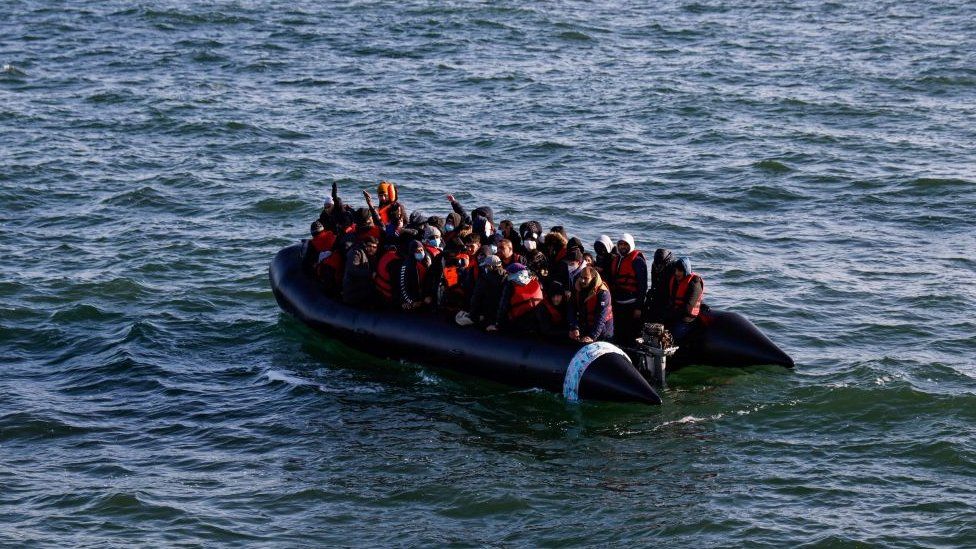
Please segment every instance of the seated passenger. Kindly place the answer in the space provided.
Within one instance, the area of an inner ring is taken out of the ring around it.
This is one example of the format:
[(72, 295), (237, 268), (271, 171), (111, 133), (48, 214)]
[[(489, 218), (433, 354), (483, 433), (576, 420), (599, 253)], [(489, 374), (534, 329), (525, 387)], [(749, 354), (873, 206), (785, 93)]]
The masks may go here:
[(520, 334), (539, 334), (542, 330), (540, 318), (542, 304), (544, 299), (541, 283), (523, 264), (513, 263), (506, 268), (508, 275), (504, 285), (494, 323), (485, 329), (492, 332), (497, 329)]
[(432, 257), (436, 257), (441, 253), (442, 249), (441, 232), (436, 226), (428, 225), (424, 232), (424, 240), (423, 244), (425, 249)]
[(522, 241), (521, 236), (514, 226), (511, 220), (506, 219), (500, 222), (498, 227), (498, 231), (500, 234), (501, 239), (507, 239), (511, 242), (513, 249), (517, 255), (521, 255), (522, 245)]
[(507, 267), (514, 263), (526, 264), (526, 259), (522, 256), (514, 252), (513, 242), (503, 237), (497, 244), (497, 256), (501, 259), (503, 266)]
[(698, 317), (704, 292), (704, 283), (700, 276), (691, 270), (690, 259), (682, 256), (674, 265), (674, 269), (669, 288), (669, 305), (668, 316), (669, 328), (676, 341), (680, 342), (691, 332)]
[(443, 234), (444, 241), (450, 241), (456, 238), (462, 238), (470, 233), (470, 226), (466, 227), (462, 225), (461, 216), (455, 212), (451, 212), (445, 219)]
[(632, 346), (640, 333), (642, 325), (641, 317), (647, 290), (647, 268), (646, 261), (641, 251), (636, 248), (634, 238), (625, 232), (617, 243), (617, 255), (611, 267), (610, 284), (614, 307), (615, 333), (616, 339), (621, 345)]
[(555, 264), (555, 266), (550, 266), (550, 276), (548, 280), (558, 282), (565, 288), (565, 298), (569, 300), (570, 294), (570, 289), (574, 287), (575, 282), (579, 275), (586, 266), (583, 261), (583, 255), (576, 247), (572, 247), (566, 254), (563, 259)]
[(545, 336), (553, 338), (564, 338), (568, 330), (567, 315), (567, 301), (565, 297), (565, 289), (561, 283), (557, 282), (550, 282), (546, 288), (542, 311), (542, 332)]
[[(546, 256), (551, 269), (564, 258), (567, 252), (566, 246), (568, 242), (567, 238), (561, 231), (555, 230), (549, 232), (545, 237), (543, 243), (543, 250)], [(561, 227), (556, 227), (556, 229), (561, 229)]]
[(315, 221), (311, 225), (310, 232), (313, 239), (306, 241), (302, 259), (302, 264), (306, 271), (314, 274), (315, 268), (320, 259), (320, 255), (326, 252), (331, 252), (336, 240), (335, 232), (326, 230), (321, 221)]
[(482, 247), (481, 238), (478, 234), (470, 233), (463, 240), (465, 247), (466, 251), (469, 255), (473, 256), (478, 254)]
[(572, 298), (569, 302), (568, 312), (569, 338), (585, 343), (589, 343), (599, 340), (609, 340), (613, 338), (614, 322), (610, 291), (596, 270), (591, 267), (585, 267), (577, 279)]
[(413, 310), (432, 305), (434, 293), (430, 279), (434, 277), (427, 276), (432, 266), (432, 258), (419, 241), (414, 241), (409, 245), (410, 255), (404, 261), (400, 274), (400, 292), (403, 310)]
[(658, 323), (663, 323), (666, 318), (668, 309), (669, 291), (670, 282), (673, 275), (673, 264), (675, 259), (671, 251), (660, 247), (655, 252), (651, 268), (650, 285), (645, 301), (645, 322)]
[(522, 247), (528, 268), (536, 274), (542, 281), (548, 281), (550, 276), (548, 259), (543, 251), (539, 249), (537, 239), (539, 238), (541, 227), (537, 222), (532, 221), (521, 224), (520, 229), (522, 240)]
[(400, 303), (399, 280), (400, 269), (402, 268), (405, 249), (410, 242), (387, 246), (381, 255), (377, 263), (375, 282), (380, 304), (386, 307), (397, 307)]
[(369, 235), (364, 241), (354, 246), (347, 255), (341, 295), (344, 303), (358, 307), (372, 307), (375, 303), (375, 285), (373, 279), (375, 275), (375, 261), (378, 248), (378, 239)]
[(385, 181), (381, 181), (378, 187), (377, 192), (379, 200), (379, 206), (376, 210), (381, 221), (379, 224), (385, 226), (391, 223), (396, 219), (401, 219), (406, 221), (407, 217), (406, 208), (399, 201), (398, 192), (395, 185), (391, 182)]
[(440, 263), (440, 276), (436, 295), (438, 308), (448, 313), (453, 314), (466, 307), (470, 298), (465, 281), (469, 260), (469, 256), (464, 252), (463, 244), (456, 238), (434, 261)]
[(480, 270), (478, 274), (470, 304), (468, 308), (468, 315), (471, 321), (482, 327), (489, 325), (495, 318), (506, 278), (507, 273), (500, 260), (497, 256), (492, 255), (483, 258), (479, 265)]
[(613, 245), (611, 239), (606, 235), (602, 235), (594, 242), (595, 260), (595, 267), (602, 276), (609, 278), (616, 249)]

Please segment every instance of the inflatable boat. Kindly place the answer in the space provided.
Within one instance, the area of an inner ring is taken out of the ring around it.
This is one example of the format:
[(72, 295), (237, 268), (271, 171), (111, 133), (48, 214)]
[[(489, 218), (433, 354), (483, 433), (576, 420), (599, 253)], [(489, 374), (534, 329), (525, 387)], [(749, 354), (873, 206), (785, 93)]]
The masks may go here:
[[(518, 387), (539, 388), (562, 394), (569, 400), (577, 399), (661, 404), (661, 397), (634, 365), (627, 352), (607, 342), (598, 342), (585, 345), (570, 341), (547, 341), (498, 333), (488, 333), (469, 327), (460, 327), (435, 315), (395, 310), (364, 310), (351, 307), (325, 295), (316, 280), (301, 268), (301, 245), (294, 245), (279, 251), (269, 267), (270, 283), (277, 301), (283, 310), (325, 336), (337, 339), (350, 346), (384, 358), (403, 359), (450, 369)], [(742, 366), (754, 364), (778, 364), (792, 368), (793, 361), (740, 314), (711, 310), (701, 315), (700, 327), (668, 364), (669, 369), (690, 364), (706, 364), (722, 366)]]

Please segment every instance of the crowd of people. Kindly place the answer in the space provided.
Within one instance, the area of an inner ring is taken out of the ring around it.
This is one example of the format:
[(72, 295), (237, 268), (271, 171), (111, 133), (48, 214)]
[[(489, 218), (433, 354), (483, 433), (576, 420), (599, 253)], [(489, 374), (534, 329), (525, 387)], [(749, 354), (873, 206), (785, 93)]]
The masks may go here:
[(427, 216), (416, 210), (408, 214), (393, 183), (382, 181), (377, 188), (378, 203), (364, 190), (365, 207), (355, 209), (342, 201), (336, 183), (317, 220), (311, 224), (311, 236), (303, 251), (303, 267), (318, 279), (325, 293), (354, 307), (432, 312), (452, 319), (460, 326), (556, 338), (568, 338), (585, 343), (609, 339), (622, 346), (632, 346), (645, 322), (665, 324), (679, 342), (690, 332), (700, 312), (704, 286), (702, 278), (691, 270), (689, 258), (676, 258), (668, 249), (656, 249), (650, 267), (630, 234), (624, 233), (615, 243), (606, 235), (599, 236), (589, 252), (578, 238), (569, 236), (561, 225), (544, 232), (538, 221), (528, 221), (516, 226), (510, 219), (495, 223), (492, 208), (483, 206), (467, 211), (452, 194), (447, 196), (451, 211), (445, 216)]

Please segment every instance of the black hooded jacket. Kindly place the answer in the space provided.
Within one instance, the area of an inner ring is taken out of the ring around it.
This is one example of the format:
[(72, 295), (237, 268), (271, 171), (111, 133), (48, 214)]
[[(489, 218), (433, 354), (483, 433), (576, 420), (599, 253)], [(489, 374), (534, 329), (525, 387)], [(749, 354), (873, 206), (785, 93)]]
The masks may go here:
[(650, 285), (645, 302), (646, 316), (647, 321), (660, 322), (664, 320), (667, 311), (669, 296), (669, 282), (672, 276), (676, 259), (670, 250), (659, 248), (655, 252), (651, 268)]

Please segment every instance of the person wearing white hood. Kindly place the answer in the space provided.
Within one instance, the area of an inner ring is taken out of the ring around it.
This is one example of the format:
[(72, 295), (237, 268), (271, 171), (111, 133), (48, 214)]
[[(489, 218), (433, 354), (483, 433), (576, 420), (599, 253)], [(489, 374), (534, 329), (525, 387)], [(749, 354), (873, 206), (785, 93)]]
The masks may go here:
[(621, 345), (630, 346), (639, 335), (642, 321), (641, 317), (648, 285), (648, 273), (646, 260), (642, 252), (636, 248), (635, 241), (631, 234), (625, 232), (618, 241), (616, 248), (617, 254), (612, 260), (609, 278), (614, 312), (616, 341)]
[(601, 235), (594, 243), (593, 247), (596, 255), (594, 266), (602, 276), (609, 278), (614, 260), (616, 256), (616, 250), (609, 236), (605, 235)]

